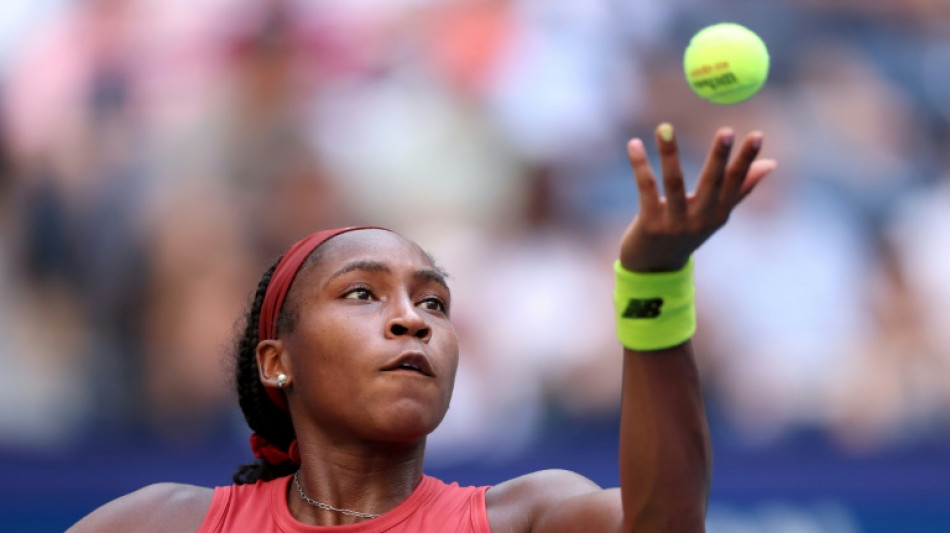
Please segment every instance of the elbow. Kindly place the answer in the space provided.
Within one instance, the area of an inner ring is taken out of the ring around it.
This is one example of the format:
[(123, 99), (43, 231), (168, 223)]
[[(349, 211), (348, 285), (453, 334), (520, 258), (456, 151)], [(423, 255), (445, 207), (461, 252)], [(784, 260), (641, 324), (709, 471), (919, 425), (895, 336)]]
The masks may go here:
[(700, 506), (694, 505), (670, 505), (647, 508), (635, 515), (625, 517), (623, 531), (628, 532), (687, 533), (701, 533), (705, 531), (705, 505)]
[(661, 532), (692, 533), (705, 531), (705, 521), (710, 489), (710, 471), (707, 467), (709, 463), (704, 461), (697, 461), (692, 468), (687, 469), (688, 475), (682, 471), (677, 475), (654, 478), (648, 489), (640, 492), (626, 501), (624, 517), (624, 531), (633, 532)]

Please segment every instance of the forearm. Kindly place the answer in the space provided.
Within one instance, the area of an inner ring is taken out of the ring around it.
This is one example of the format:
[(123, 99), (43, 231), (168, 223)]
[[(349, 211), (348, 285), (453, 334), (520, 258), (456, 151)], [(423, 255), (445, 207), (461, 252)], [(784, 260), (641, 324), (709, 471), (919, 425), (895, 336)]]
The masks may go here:
[(625, 526), (626, 531), (671, 531), (682, 532), (703, 531), (711, 470), (711, 446), (698, 374), (690, 341), (672, 348), (641, 353), (624, 348), (623, 386), (620, 437), (620, 474)]

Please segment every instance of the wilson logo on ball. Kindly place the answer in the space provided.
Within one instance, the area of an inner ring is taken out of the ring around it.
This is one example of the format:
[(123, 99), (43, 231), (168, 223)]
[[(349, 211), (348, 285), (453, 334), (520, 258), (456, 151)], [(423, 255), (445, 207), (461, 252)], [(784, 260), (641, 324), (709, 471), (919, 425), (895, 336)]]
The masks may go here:
[(696, 89), (708, 88), (714, 90), (731, 86), (736, 85), (739, 80), (733, 73), (729, 72), (718, 76), (693, 81), (692, 86)]

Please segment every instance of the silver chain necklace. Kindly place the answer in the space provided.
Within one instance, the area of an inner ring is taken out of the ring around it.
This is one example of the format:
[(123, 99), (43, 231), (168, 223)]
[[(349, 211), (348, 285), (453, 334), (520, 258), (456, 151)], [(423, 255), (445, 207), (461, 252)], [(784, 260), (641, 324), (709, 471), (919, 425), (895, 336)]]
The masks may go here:
[(294, 482), (297, 490), (301, 498), (307, 503), (313, 506), (324, 510), (331, 511), (366, 519), (373, 519), (381, 516), (378, 514), (365, 513), (349, 509), (337, 508), (325, 503), (312, 499), (306, 495), (299, 480), (299, 470), (294, 475)]

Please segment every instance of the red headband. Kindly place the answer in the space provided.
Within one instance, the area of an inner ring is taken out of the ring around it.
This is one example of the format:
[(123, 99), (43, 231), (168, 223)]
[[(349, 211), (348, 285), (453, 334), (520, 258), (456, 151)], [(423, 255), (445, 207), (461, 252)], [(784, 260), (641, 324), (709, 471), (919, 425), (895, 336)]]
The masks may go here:
[[(258, 341), (277, 339), (277, 321), (289, 289), (296, 275), (305, 261), (317, 247), (326, 241), (340, 234), (351, 231), (365, 229), (387, 229), (374, 226), (355, 226), (319, 231), (314, 233), (292, 245), (279, 262), (273, 273), (266, 291), (259, 318)], [(288, 408), (285, 397), (281, 389), (264, 385), (270, 400), (283, 411), (288, 412)]]

